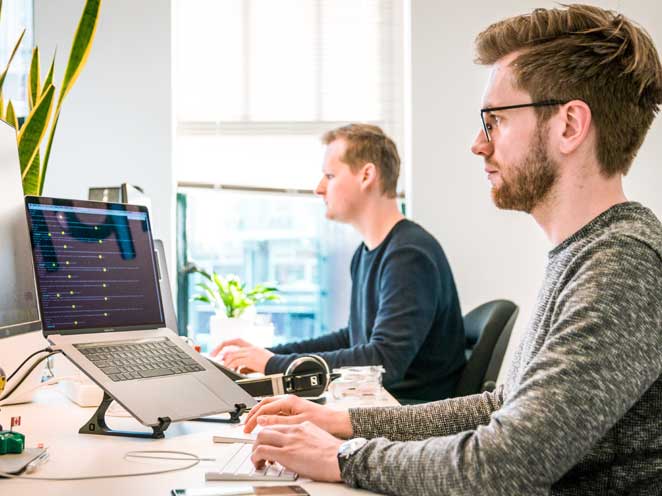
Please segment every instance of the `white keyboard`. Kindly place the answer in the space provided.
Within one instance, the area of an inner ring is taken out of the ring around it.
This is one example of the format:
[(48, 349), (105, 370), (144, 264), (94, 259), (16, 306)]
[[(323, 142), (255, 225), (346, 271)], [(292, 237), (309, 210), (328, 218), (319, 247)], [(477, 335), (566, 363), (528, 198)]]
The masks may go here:
[(240, 443), (234, 443), (226, 445), (228, 449), (232, 449), (232, 454), (226, 463), (221, 462), (218, 471), (205, 473), (205, 477), (206, 481), (217, 480), (282, 481), (294, 481), (299, 476), (294, 472), (290, 471), (277, 463), (266, 465), (261, 469), (256, 470), (251, 460), (252, 448), (252, 444)]

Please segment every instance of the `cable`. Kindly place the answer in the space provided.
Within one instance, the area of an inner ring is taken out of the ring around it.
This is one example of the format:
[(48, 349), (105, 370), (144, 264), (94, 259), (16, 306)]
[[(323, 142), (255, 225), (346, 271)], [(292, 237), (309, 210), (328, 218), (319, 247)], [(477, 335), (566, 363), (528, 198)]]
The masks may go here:
[(36, 351), (34, 352), (30, 355), (11, 373), (7, 379), (8, 383), (20, 369), (34, 356), (40, 353), (47, 352), (53, 352), (52, 348), (48, 347), (41, 350)]
[[(51, 481), (74, 481), (100, 479), (115, 478), (124, 478), (151, 475), (157, 475), (186, 470), (195, 466), (204, 461), (215, 461), (215, 459), (207, 458), (201, 458), (192, 453), (177, 451), (153, 450), (135, 451), (128, 452), (124, 455), (124, 459), (131, 458), (147, 458), (160, 460), (177, 461), (190, 461), (192, 462), (182, 467), (158, 470), (146, 472), (83, 476), (67, 477), (38, 477), (17, 475), (0, 472), (0, 476), (16, 479)], [(185, 456), (190, 458), (178, 458), (159, 456), (145, 456), (151, 454), (168, 454)]]
[[(20, 378), (16, 384), (14, 384), (10, 390), (6, 391), (4, 395), (0, 396), (0, 401), (7, 399), (25, 380), (29, 375), (37, 366), (41, 362), (51, 356), (61, 352), (60, 350), (56, 350), (49, 353), (49, 354), (35, 361), (25, 374)], [(13, 373), (11, 377), (13, 377), (18, 371), (31, 357), (30, 357)], [(47, 350), (42, 350), (39, 352), (43, 352)]]

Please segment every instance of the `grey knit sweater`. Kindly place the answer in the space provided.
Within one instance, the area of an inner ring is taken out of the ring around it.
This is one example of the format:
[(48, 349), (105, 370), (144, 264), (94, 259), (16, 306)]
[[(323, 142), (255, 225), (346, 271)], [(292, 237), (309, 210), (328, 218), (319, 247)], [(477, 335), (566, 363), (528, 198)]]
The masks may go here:
[(661, 495), (662, 488), (662, 226), (652, 212), (636, 203), (624, 203), (607, 210), (550, 252), (547, 271), (534, 314), (502, 387), (492, 392), (409, 407), (363, 408), (349, 410), (354, 436), (372, 439), (343, 466), (342, 477), (347, 484), (389, 494), (419, 495)]

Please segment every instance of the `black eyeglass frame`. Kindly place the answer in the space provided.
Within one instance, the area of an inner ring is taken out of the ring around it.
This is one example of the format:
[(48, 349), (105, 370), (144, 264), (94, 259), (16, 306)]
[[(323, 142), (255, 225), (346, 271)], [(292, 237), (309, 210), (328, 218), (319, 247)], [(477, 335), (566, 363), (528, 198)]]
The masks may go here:
[(535, 102), (520, 104), (496, 107), (492, 107), (484, 108), (480, 109), (480, 115), (484, 133), (488, 142), (491, 142), (491, 137), (484, 118), (484, 113), (529, 107), (538, 107), (559, 105), (563, 105), (569, 102), (570, 100), (565, 101), (563, 100), (544, 100), (546, 101)]

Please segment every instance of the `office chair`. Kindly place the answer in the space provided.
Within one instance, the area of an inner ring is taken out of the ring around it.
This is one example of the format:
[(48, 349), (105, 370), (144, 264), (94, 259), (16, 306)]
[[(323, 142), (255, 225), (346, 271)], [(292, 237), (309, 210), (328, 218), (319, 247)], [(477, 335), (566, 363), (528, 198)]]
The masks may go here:
[(467, 363), (461, 375), (456, 388), (455, 396), (464, 396), (494, 390), (496, 386), (496, 381), (509, 340), (511, 332), (517, 317), (519, 310), (518, 306), (509, 300), (495, 300), (483, 304), (474, 309), (464, 316), (464, 322), (466, 341), (465, 353), (467, 358)]

